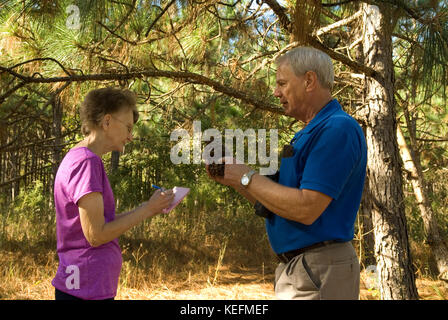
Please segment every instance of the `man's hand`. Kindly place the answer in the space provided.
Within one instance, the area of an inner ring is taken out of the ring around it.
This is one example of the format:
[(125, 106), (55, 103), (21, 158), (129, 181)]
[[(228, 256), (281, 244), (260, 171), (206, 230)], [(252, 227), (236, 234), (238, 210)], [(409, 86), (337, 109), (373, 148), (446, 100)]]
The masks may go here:
[(268, 178), (258, 174), (253, 176), (253, 180), (248, 188), (244, 188), (240, 182), (243, 175), (252, 169), (244, 164), (238, 164), (234, 158), (224, 158), (225, 168), (225, 172), (224, 177), (215, 177), (211, 176), (208, 170), (208, 165), (206, 165), (207, 174), (212, 179), (224, 185), (231, 186), (253, 204), (258, 200), (264, 206), (272, 212), (287, 219), (310, 225), (323, 213), (333, 199), (329, 196), (317, 191), (305, 189), (301, 189), (285, 186), (273, 181)]
[(219, 183), (225, 185), (230, 186), (236, 189), (240, 189), (241, 185), (240, 181), (243, 175), (252, 169), (244, 164), (238, 164), (234, 158), (223, 158), (222, 160), (225, 164), (224, 177), (212, 176), (209, 171), (209, 166), (210, 165), (206, 164), (206, 171), (209, 177)]

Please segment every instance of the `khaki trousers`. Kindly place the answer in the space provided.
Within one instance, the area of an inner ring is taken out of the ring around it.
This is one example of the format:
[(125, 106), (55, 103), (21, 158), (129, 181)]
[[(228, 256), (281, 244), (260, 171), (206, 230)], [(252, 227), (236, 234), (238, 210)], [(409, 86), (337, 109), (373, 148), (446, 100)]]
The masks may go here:
[(335, 243), (307, 251), (295, 257), (286, 264), (281, 262), (277, 267), (275, 273), (275, 294), (278, 299), (321, 300), (359, 300), (360, 267), (357, 255), (350, 241), (342, 243)]

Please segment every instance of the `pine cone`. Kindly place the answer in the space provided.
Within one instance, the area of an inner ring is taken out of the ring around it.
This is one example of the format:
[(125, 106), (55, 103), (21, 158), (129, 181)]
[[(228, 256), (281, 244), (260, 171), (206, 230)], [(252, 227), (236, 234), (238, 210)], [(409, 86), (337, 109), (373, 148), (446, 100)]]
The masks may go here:
[[(214, 163), (210, 163), (212, 164), (209, 164), (209, 172), (212, 177), (224, 177), (225, 165), (224, 163), (218, 164)], [(221, 157), (224, 157), (225, 155), (225, 151), (224, 146), (221, 151)], [(214, 149), (212, 149), (209, 156), (214, 157)], [(214, 140), (213, 138), (209, 141), (211, 142)]]
[(209, 165), (209, 172), (212, 177), (224, 177), (225, 164), (221, 163), (222, 164), (217, 164), (213, 163)]

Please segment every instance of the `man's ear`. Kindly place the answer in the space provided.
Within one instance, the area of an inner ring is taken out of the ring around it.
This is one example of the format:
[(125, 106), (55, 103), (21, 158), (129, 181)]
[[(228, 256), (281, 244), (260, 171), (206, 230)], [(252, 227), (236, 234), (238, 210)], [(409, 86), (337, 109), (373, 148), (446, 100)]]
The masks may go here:
[(305, 89), (306, 91), (310, 91), (314, 90), (317, 86), (318, 85), (318, 81), (316, 73), (313, 71), (307, 71), (305, 74)]

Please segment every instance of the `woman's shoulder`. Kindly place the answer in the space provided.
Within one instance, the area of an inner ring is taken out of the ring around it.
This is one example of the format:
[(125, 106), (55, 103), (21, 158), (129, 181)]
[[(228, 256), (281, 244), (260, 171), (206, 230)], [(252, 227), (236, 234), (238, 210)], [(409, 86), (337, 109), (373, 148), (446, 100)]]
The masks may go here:
[(62, 162), (61, 161), (61, 165), (69, 167), (75, 167), (80, 165), (86, 162), (91, 162), (100, 165), (102, 164), (102, 161), (100, 157), (94, 153), (89, 149), (85, 147), (74, 147), (67, 152)]
[(86, 159), (94, 159), (102, 161), (101, 160), (101, 158), (87, 147), (83, 147), (75, 146), (67, 152), (66, 156), (68, 155), (73, 158)]

